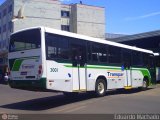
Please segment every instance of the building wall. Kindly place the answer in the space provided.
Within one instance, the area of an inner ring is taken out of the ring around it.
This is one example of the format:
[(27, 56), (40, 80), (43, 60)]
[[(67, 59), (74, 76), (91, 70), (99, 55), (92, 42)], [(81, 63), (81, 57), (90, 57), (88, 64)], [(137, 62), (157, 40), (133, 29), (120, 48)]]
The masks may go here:
[[(11, 25), (12, 27), (12, 23), (11, 20), (13, 16), (13, 10), (12, 12), (13, 8), (13, 1), (11, 0), (7, 0), (5, 3), (0, 6), (0, 12), (1, 10), (0, 15), (0, 54), (5, 54), (3, 53), (7, 52), (8, 48), (9, 37), (12, 32)], [(11, 9), (10, 7), (11, 5)]]
[(70, 10), (71, 13), (70, 20), (72, 24), (70, 24), (70, 28), (71, 32), (76, 33), (77, 33), (77, 8), (76, 4), (72, 5), (71, 6), (71, 12)]
[(61, 25), (70, 25), (70, 20), (71, 10), (71, 6), (69, 5), (62, 4), (61, 7), (61, 11), (68, 11), (69, 12), (69, 16), (67, 17), (61, 17)]
[(60, 27), (61, 21), (60, 22), (61, 18), (60, 12), (61, 10), (61, 3), (59, 1), (43, 0), (29, 0), (28, 2), (24, 3), (23, 1), (19, 0), (15, 0), (14, 11), (14, 15), (17, 16), (18, 12), (22, 5), (24, 5), (24, 14), (25, 18), (23, 19), (18, 20), (14, 22), (14, 31), (18, 31), (17, 30), (29, 27), (38, 26), (44, 26), (53, 28), (57, 29), (61, 29), (61, 25)]
[(13, 16), (13, 0), (5, 0), (7, 1), (3, 3), (0, 7), (0, 65), (1, 69), (5, 69), (4, 67), (8, 64), (7, 62), (8, 60), (7, 61), (8, 53), (8, 49), (9, 37), (12, 32), (13, 32), (12, 29), (12, 24), (11, 20)]
[(74, 29), (73, 31), (76, 33), (81, 34), (88, 35), (94, 37), (101, 38), (105, 38), (105, 9), (101, 7), (90, 6), (82, 4), (76, 4), (71, 6), (74, 8), (72, 9), (73, 19), (72, 21)]

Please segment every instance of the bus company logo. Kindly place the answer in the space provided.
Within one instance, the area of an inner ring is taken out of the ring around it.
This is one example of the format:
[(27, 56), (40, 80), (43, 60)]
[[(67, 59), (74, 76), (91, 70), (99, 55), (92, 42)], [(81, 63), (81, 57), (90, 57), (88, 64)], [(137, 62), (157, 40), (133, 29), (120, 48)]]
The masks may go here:
[(23, 64), (22, 67), (22, 69), (34, 69), (35, 65), (29, 64)]
[(112, 77), (115, 78), (113, 77), (117, 78), (118, 77), (119, 78), (124, 76), (124, 73), (116, 72), (107, 72), (108, 77)]
[(7, 120), (8, 119), (8, 115), (6, 114), (2, 114), (2, 120)]

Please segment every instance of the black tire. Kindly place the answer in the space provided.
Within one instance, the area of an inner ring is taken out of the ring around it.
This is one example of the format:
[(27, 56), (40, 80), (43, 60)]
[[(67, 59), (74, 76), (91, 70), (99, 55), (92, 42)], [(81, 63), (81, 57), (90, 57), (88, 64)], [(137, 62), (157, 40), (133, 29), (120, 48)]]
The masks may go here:
[(141, 90), (143, 90), (143, 91), (147, 90), (148, 86), (149, 86), (148, 79), (146, 78), (144, 78), (142, 88), (141, 86)]
[(77, 97), (79, 93), (77, 92), (63, 92), (63, 94), (67, 97)]
[(102, 97), (106, 95), (106, 91), (107, 87), (105, 80), (101, 79), (98, 79), (96, 82), (95, 88), (95, 92), (97, 97)]

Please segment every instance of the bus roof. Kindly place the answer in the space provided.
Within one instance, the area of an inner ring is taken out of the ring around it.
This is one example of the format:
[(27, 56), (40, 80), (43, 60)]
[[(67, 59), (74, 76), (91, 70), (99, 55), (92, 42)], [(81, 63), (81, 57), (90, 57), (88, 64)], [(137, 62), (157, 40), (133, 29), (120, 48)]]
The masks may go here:
[(158, 53), (154, 53), (153, 52), (154, 56), (160, 56), (160, 54)]
[(19, 32), (21, 32), (27, 30), (39, 28), (44, 30), (45, 32), (52, 33), (56, 34), (70, 37), (75, 38), (81, 39), (89, 41), (101, 43), (110, 45), (124, 48), (133, 50), (137, 51), (146, 52), (144, 53), (149, 53), (153, 54), (153, 51), (140, 48), (133, 46), (131, 46), (115, 42), (110, 41), (103, 39), (91, 37), (84, 35), (82, 35), (78, 34), (65, 31), (63, 31), (47, 27), (39, 26), (35, 27), (32, 27), (24, 29), (17, 31), (14, 33), (12, 34), (15, 34)]

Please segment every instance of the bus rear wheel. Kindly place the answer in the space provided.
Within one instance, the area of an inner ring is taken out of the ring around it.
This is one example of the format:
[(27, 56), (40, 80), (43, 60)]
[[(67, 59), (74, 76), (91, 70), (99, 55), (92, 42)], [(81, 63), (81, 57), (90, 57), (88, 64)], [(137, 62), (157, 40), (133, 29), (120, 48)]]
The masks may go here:
[(97, 97), (101, 97), (105, 96), (107, 87), (106, 84), (105, 80), (101, 79), (98, 79), (96, 83), (95, 90), (96, 95)]

